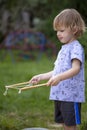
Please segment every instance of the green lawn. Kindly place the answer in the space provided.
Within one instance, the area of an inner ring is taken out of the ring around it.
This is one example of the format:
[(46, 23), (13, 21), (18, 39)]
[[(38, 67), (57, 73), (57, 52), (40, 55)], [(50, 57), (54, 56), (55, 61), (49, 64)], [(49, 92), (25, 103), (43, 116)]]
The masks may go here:
[[(50, 126), (54, 124), (53, 113), (54, 109), (53, 102), (49, 100), (49, 94), (50, 88), (48, 87), (41, 87), (28, 90), (24, 91), (23, 90), (21, 94), (18, 94), (18, 90), (9, 89), (7, 96), (2, 95), (5, 91), (5, 86), (8, 85), (17, 83), (22, 82), (28, 81), (33, 75), (45, 72), (52, 70), (55, 58), (50, 59), (46, 58), (43, 57), (40, 61), (33, 61), (29, 60), (24, 62), (18, 62), (14, 63), (14, 64), (9, 61), (10, 62), (4, 62), (6, 61), (0, 62), (0, 113), (1, 111), (0, 118), (0, 130), (22, 130), (23, 128), (38, 127), (42, 127), (47, 128), (50, 130), (62, 130), (62, 128), (52, 128), (54, 127)], [(87, 130), (87, 103), (84, 103), (82, 107), (82, 124), (80, 127), (81, 130)], [(86, 69), (85, 71), (87, 72), (87, 62), (86, 65)], [(87, 78), (87, 74), (86, 75), (86, 80)], [(87, 90), (86, 88), (86, 92), (87, 94)]]

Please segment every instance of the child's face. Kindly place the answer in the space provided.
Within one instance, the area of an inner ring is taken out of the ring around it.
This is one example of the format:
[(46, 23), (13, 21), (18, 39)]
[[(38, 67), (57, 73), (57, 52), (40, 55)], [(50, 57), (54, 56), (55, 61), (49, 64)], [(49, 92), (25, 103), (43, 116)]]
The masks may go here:
[(57, 30), (57, 36), (59, 40), (61, 43), (66, 43), (64, 44), (69, 43), (74, 40), (75, 40), (74, 32), (69, 28), (61, 27)]

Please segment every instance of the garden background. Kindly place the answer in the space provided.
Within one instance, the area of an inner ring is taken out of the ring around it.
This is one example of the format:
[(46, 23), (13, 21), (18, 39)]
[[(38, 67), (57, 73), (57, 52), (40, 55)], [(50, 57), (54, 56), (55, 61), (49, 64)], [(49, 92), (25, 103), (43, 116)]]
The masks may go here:
[[(13, 49), (11, 53), (9, 53), (6, 49), (5, 47), (3, 50), (2, 45), (4, 44), (4, 40), (9, 33), (9, 30), (13, 31), (22, 28), (26, 30), (29, 29), (35, 32), (42, 32), (46, 37), (48, 39), (54, 44), (56, 45), (55, 51), (58, 51), (61, 45), (57, 39), (56, 34), (53, 29), (52, 25), (54, 17), (58, 14), (59, 11), (66, 8), (74, 8), (78, 10), (81, 14), (87, 25), (87, 1), (85, 0), (81, 1), (77, 0), (70, 1), (72, 0), (42, 0), (44, 1), (36, 0), (17, 0), (19, 1), (11, 0), (0, 0), (0, 35), (0, 68), (0, 130), (22, 130), (23, 128), (38, 127), (42, 127), (47, 128), (50, 130), (62, 130), (61, 126), (59, 128), (55, 125), (53, 117), (54, 106), (52, 101), (49, 101), (49, 94), (50, 88), (48, 87), (41, 87), (28, 90), (24, 91), (20, 94), (19, 95), (17, 90), (9, 89), (7, 96), (2, 95), (5, 91), (5, 86), (8, 85), (17, 83), (21, 82), (25, 82), (29, 80), (33, 75), (49, 71), (53, 68), (53, 64), (56, 58), (56, 52), (54, 56), (53, 53), (49, 53), (49, 46), (47, 49), (47, 54), (44, 50), (41, 54), (41, 58), (40, 56), (39, 60), (34, 58), (20, 59), (16, 59), (13, 63), (11, 55), (12, 54), (16, 55), (16, 49), (14, 53), (13, 53)], [(33, 22), (32, 20), (28, 27), (24, 26), (26, 24), (22, 23), (19, 22), (21, 22), (20, 13), (21, 9), (28, 9), (32, 11), (33, 15)], [(82, 105), (82, 125), (78, 128), (81, 130), (87, 130), (87, 102)], [(87, 31), (86, 31), (83, 37), (79, 39), (84, 47), (85, 51), (85, 60), (86, 58), (85, 67), (85, 74), (86, 78), (84, 79), (87, 79), (87, 35)], [(11, 17), (9, 17), (9, 22), (5, 25), (7, 26), (3, 26), (2, 21), (1, 21), (3, 13), (2, 13), (4, 9), (8, 10), (11, 14)], [(87, 87), (86, 89), (86, 100), (87, 98)], [(6, 52), (5, 56), (2, 55)], [(86, 88), (87, 86), (87, 80), (86, 81)]]

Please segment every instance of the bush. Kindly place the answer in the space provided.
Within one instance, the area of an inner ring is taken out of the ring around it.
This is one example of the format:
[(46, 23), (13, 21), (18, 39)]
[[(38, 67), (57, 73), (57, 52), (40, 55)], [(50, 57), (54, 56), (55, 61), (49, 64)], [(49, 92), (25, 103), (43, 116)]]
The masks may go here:
[(85, 58), (87, 61), (87, 50), (86, 52), (87, 48), (87, 31), (86, 31), (83, 36), (79, 39), (84, 48), (85, 54)]

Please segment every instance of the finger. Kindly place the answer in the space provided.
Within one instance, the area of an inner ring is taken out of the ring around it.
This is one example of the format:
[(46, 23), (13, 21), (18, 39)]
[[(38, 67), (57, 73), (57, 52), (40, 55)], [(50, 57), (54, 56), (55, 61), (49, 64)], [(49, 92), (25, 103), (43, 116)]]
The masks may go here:
[(51, 86), (52, 84), (52, 80), (50, 80), (47, 82), (47, 86)]

